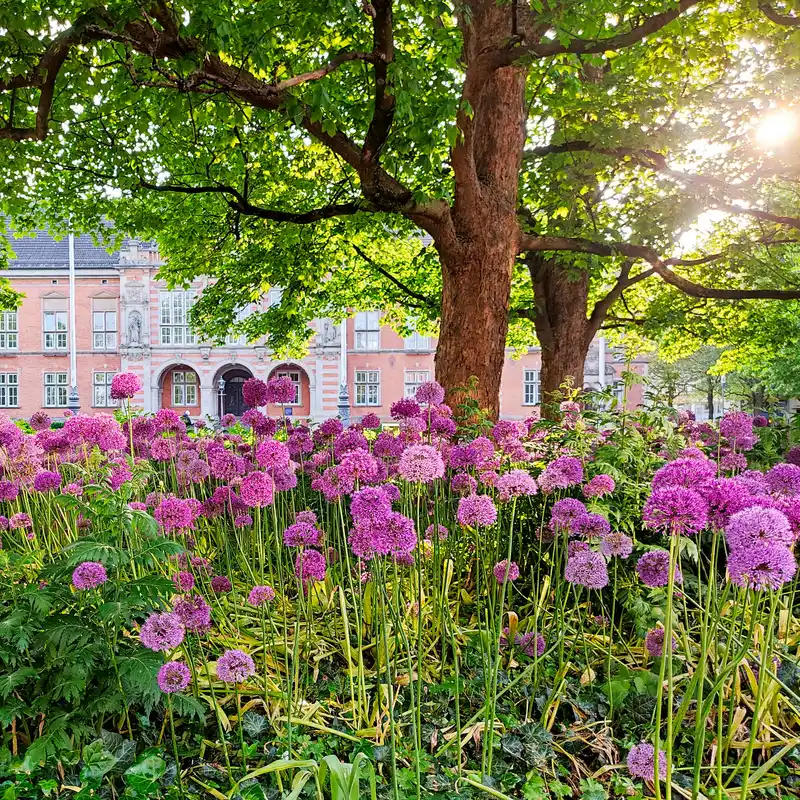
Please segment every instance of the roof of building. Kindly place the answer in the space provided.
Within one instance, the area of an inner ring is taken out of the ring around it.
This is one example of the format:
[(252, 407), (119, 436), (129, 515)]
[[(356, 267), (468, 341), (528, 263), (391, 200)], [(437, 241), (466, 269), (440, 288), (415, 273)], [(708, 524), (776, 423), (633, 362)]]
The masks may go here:
[[(69, 264), (69, 242), (66, 236), (57, 241), (48, 231), (44, 230), (31, 235), (21, 235), (12, 232), (8, 239), (15, 256), (9, 260), (9, 269), (67, 269)], [(119, 262), (119, 252), (110, 253), (102, 246), (96, 245), (91, 236), (85, 234), (75, 235), (75, 269), (91, 269), (115, 267)]]

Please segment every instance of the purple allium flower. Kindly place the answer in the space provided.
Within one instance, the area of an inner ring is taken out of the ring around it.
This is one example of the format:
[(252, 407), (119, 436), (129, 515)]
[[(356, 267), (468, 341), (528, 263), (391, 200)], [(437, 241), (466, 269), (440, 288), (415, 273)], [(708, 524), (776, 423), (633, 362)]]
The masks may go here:
[(192, 595), (187, 598), (180, 598), (174, 604), (174, 612), (183, 624), (186, 630), (193, 633), (202, 634), (208, 632), (211, 626), (211, 609), (201, 595)]
[(146, 503), (138, 501), (133, 501), (128, 504), (128, 506), (131, 510), (140, 511), (147, 511), (148, 507)]
[(457, 494), (473, 494), (477, 488), (478, 484), (477, 480), (472, 476), (467, 473), (457, 473), (451, 478), (450, 485), (451, 490)]
[[(655, 657), (662, 657), (664, 653), (665, 629), (660, 627), (656, 627), (647, 632), (645, 639), (645, 647), (649, 654)], [(672, 646), (673, 652), (676, 648), (677, 642), (674, 636), (672, 638)]]
[(389, 431), (382, 431), (376, 438), (373, 448), (373, 453), (378, 457), (386, 459), (395, 459), (400, 457), (404, 448), (404, 443), (400, 438)]
[(83, 486), (79, 483), (71, 483), (63, 488), (64, 494), (80, 497), (83, 493)]
[(415, 397), (417, 402), (423, 405), (436, 406), (440, 405), (444, 401), (445, 391), (443, 387), (435, 381), (429, 381), (421, 384), (416, 388)]
[(128, 372), (126, 373), (118, 373), (112, 379), (110, 394), (111, 398), (115, 400), (128, 399), (132, 398), (142, 389), (142, 385), (138, 375)]
[(234, 527), (239, 528), (243, 528), (253, 524), (253, 520), (251, 516), (246, 514), (240, 514), (235, 517), (234, 522)]
[(259, 444), (256, 450), (256, 460), (261, 467), (268, 472), (285, 469), (289, 466), (291, 458), (289, 450), (286, 444), (274, 439), (269, 439)]
[(602, 473), (593, 477), (583, 488), (583, 493), (585, 497), (590, 498), (601, 497), (613, 493), (616, 487), (615, 481), (613, 477), (607, 474)]
[(519, 634), (515, 637), (514, 644), (524, 652), (528, 657), (533, 658), (541, 657), (544, 653), (546, 646), (545, 638), (542, 634), (533, 632), (528, 632), (523, 634)]
[(373, 413), (366, 413), (361, 420), (361, 424), (364, 429), (376, 430), (381, 428), (381, 422), (379, 416)]
[(666, 464), (656, 471), (652, 480), (653, 489), (660, 489), (673, 486), (693, 487), (705, 481), (713, 479), (716, 475), (716, 467), (713, 461), (703, 458), (679, 458)]
[(574, 534), (578, 533), (580, 524), (588, 513), (585, 505), (579, 500), (571, 498), (565, 498), (554, 503), (552, 508), (549, 526), (552, 530), (565, 531)]
[(701, 495), (695, 491), (681, 486), (668, 486), (654, 490), (646, 502), (642, 514), (646, 526), (666, 533), (692, 535), (706, 527), (708, 520), (708, 505)]
[(295, 383), (287, 376), (271, 377), (267, 384), (267, 401), (274, 404), (284, 404), (293, 403), (296, 397), (297, 391)]
[[(641, 742), (630, 749), (627, 759), (627, 766), (630, 773), (633, 777), (649, 781), (655, 781), (655, 748), (648, 742)], [(658, 769), (660, 782), (665, 778), (667, 769), (666, 752), (660, 749), (658, 757)]]
[(499, 494), (500, 501), (507, 501), (513, 498), (523, 496), (531, 496), (537, 494), (538, 488), (535, 480), (527, 471), (519, 469), (514, 469), (502, 475), (497, 479), (496, 484)]
[(157, 461), (168, 461), (176, 455), (177, 448), (175, 439), (159, 437), (153, 440), (150, 449), (150, 454), (153, 459)]
[(339, 476), (350, 482), (373, 483), (380, 477), (382, 465), (372, 454), (365, 450), (357, 449), (345, 453), (338, 467)]
[(315, 546), (319, 545), (322, 538), (322, 533), (313, 524), (305, 522), (296, 522), (286, 528), (283, 535), (284, 544), (289, 547), (311, 546)]
[(102, 563), (97, 562), (87, 561), (78, 565), (73, 572), (72, 577), (72, 584), (76, 590), (86, 590), (96, 588), (106, 582), (108, 578), (106, 570)]
[(587, 538), (595, 538), (602, 537), (610, 532), (610, 525), (607, 519), (600, 514), (594, 513), (587, 513), (576, 522), (576, 529), (578, 534)]
[(512, 582), (518, 579), (520, 574), (519, 566), (513, 561), (510, 563), (505, 559), (496, 564), (493, 569), (493, 573), (498, 583), (502, 584), (507, 580)]
[(5, 501), (12, 501), (16, 499), (19, 493), (19, 486), (13, 482), (4, 480), (5, 481), (0, 481), (0, 500)]
[(744, 412), (729, 412), (724, 415), (719, 424), (719, 431), (722, 436), (726, 438), (729, 442), (740, 450), (747, 450), (751, 449), (756, 440), (753, 431), (753, 418)]
[[(664, 550), (653, 550), (645, 553), (638, 559), (636, 570), (643, 583), (652, 588), (668, 586), (669, 580), (669, 553)], [(675, 584), (682, 583), (682, 574), (679, 565), (675, 564), (674, 580)]]
[(717, 478), (699, 485), (695, 488), (707, 502), (709, 511), (709, 522), (713, 528), (720, 530), (724, 528), (731, 515), (749, 506), (752, 498), (748, 489), (742, 482), (729, 478)]
[(31, 528), (33, 523), (31, 518), (26, 512), (19, 512), (12, 515), (9, 521), (9, 527), (12, 529), (24, 529)]
[(417, 538), (413, 520), (397, 512), (393, 512), (386, 521), (385, 526), (381, 526), (380, 534), (375, 543), (375, 549), (377, 553), (386, 555), (390, 554), (397, 557), (403, 554), (409, 554), (416, 548)]
[(489, 527), (497, 520), (497, 509), (490, 496), (482, 494), (473, 494), (460, 499), (457, 511), (457, 519), (461, 525), (473, 527)]
[(268, 474), (264, 472), (251, 472), (242, 479), (240, 487), (240, 492), (241, 498), (245, 505), (249, 507), (260, 507), (270, 505), (274, 502), (274, 497), (275, 485), (272, 477)]
[(383, 487), (366, 487), (353, 494), (350, 508), (353, 519), (357, 522), (368, 520), (382, 521), (392, 513), (391, 503)]
[(150, 615), (140, 629), (139, 638), (144, 646), (156, 652), (166, 652), (177, 647), (183, 642), (185, 634), (184, 625), (178, 613), (155, 613)]
[(753, 417), (753, 426), (758, 428), (763, 427), (769, 426), (769, 418), (761, 414), (760, 414)]
[(734, 472), (746, 470), (748, 466), (747, 458), (744, 454), (731, 451), (725, 454), (720, 460), (720, 468), (726, 472)]
[(316, 525), (317, 521), (317, 517), (316, 513), (310, 510), (305, 510), (296, 513), (295, 517), (295, 521), (299, 523), (301, 522)]
[(222, 656), (218, 659), (216, 667), (216, 674), (219, 679), (227, 683), (241, 683), (256, 673), (255, 666), (252, 658), (241, 650), (234, 649), (224, 651)]
[(271, 586), (265, 585), (256, 585), (251, 590), (248, 596), (248, 602), (251, 606), (260, 607), (265, 605), (275, 599), (275, 591)]
[(751, 495), (766, 495), (768, 492), (768, 487), (765, 475), (756, 470), (747, 470), (732, 479), (743, 485), (747, 488)]
[(193, 522), (193, 516), (191, 508), (185, 501), (175, 497), (167, 497), (160, 502), (153, 512), (154, 517), (165, 531), (181, 530), (186, 529), (191, 527)]
[(771, 588), (778, 589), (785, 583), (791, 580), (796, 571), (796, 562), (792, 553), (787, 547), (771, 542), (732, 551), (728, 557), (728, 572), (733, 583), (744, 588), (748, 587), (760, 591)]
[(583, 482), (583, 467), (580, 459), (570, 456), (560, 456), (550, 463), (539, 477), (539, 487), (545, 493), (549, 493), (559, 488), (566, 488)]
[(40, 471), (35, 475), (34, 480), (33, 487), (35, 491), (44, 493), (52, 491), (60, 487), (62, 481), (61, 476), (58, 472), (46, 471)]
[(427, 527), (425, 533), (425, 540), (432, 541), (435, 535), (439, 541), (443, 541), (448, 538), (449, 532), (445, 526), (440, 524), (432, 524)]
[(393, 419), (400, 420), (417, 417), (420, 415), (421, 411), (419, 404), (412, 398), (403, 398), (394, 402), (390, 408), (390, 414)]
[(255, 378), (248, 378), (242, 386), (242, 397), (249, 408), (254, 409), (267, 404), (267, 386), (262, 380)]
[(587, 549), (576, 552), (568, 558), (565, 570), (565, 578), (568, 582), (591, 589), (600, 590), (608, 584), (608, 573), (605, 558), (599, 553)]
[(440, 453), (437, 449), (429, 445), (416, 445), (407, 448), (402, 454), (398, 466), (398, 474), (409, 483), (430, 483), (444, 475), (445, 466)]
[(189, 592), (194, 588), (195, 582), (195, 578), (191, 573), (184, 571), (180, 571), (172, 577), (172, 582), (174, 585), (177, 592)]
[(220, 421), (221, 426), (226, 428), (231, 427), (236, 423), (236, 417), (231, 413), (223, 415)]
[(613, 531), (602, 536), (600, 547), (602, 554), (608, 557), (628, 558), (631, 554), (633, 550), (633, 540), (628, 536), (621, 532)]
[(766, 473), (765, 478), (767, 489), (771, 494), (779, 496), (794, 496), (800, 493), (800, 466), (792, 464), (785, 463), (776, 465)]
[(310, 581), (323, 581), (325, 577), (326, 567), (326, 561), (324, 556), (321, 552), (309, 549), (299, 552), (296, 558), (295, 565), (295, 572), (298, 578), (300, 578), (304, 584)]
[(191, 681), (191, 673), (189, 669), (185, 664), (179, 662), (171, 661), (164, 664), (159, 670), (157, 677), (157, 682), (162, 692), (170, 694), (182, 691), (188, 686)]
[(49, 415), (43, 411), (36, 411), (31, 417), (29, 423), (32, 429), (36, 431), (46, 430), (50, 428), (52, 421)]
[(792, 446), (788, 451), (785, 458), (785, 461), (796, 466), (800, 466), (800, 446)]
[(219, 594), (230, 592), (232, 588), (232, 584), (228, 577), (221, 575), (217, 575), (212, 578), (210, 584), (213, 592)]
[(789, 548), (793, 545), (795, 537), (788, 519), (785, 514), (775, 508), (755, 507), (748, 507), (732, 515), (725, 528), (726, 540), (731, 550), (738, 550), (747, 549), (773, 543)]

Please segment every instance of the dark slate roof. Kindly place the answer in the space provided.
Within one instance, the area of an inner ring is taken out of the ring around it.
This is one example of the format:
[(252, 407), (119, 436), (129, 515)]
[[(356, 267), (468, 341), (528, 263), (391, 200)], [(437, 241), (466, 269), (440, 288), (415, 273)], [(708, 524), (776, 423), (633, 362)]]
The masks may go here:
[[(22, 236), (12, 233), (8, 238), (16, 257), (9, 260), (9, 269), (67, 269), (69, 264), (69, 244), (66, 236), (57, 241), (46, 231), (38, 231), (34, 236), (26, 235)], [(119, 252), (109, 253), (104, 247), (95, 245), (91, 236), (83, 234), (75, 236), (75, 268), (80, 269), (114, 268), (119, 262)]]

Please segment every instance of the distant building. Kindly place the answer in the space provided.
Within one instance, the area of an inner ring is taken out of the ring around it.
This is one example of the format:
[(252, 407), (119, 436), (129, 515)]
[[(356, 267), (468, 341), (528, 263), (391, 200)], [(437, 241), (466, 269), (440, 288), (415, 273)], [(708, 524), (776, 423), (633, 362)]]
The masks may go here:
[[(435, 339), (417, 334), (405, 339), (381, 322), (380, 311), (359, 312), (340, 325), (322, 318), (311, 325), (316, 332), (304, 359), (276, 359), (265, 339), (251, 343), (233, 335), (220, 347), (197, 337), (188, 324), (190, 306), (209, 281), (197, 280), (189, 290), (169, 290), (157, 276), (160, 259), (155, 245), (127, 239), (114, 255), (94, 245), (89, 235), (74, 237), (77, 386), (81, 412), (91, 414), (115, 408), (110, 396), (111, 377), (122, 370), (139, 374), (144, 390), (133, 402), (151, 413), (165, 406), (196, 417), (243, 413), (242, 383), (249, 377), (289, 376), (298, 388), (290, 412), (294, 417), (316, 421), (337, 415), (342, 374), (346, 374), (351, 417), (356, 418), (371, 411), (386, 419), (392, 402), (434, 377)], [(18, 312), (0, 312), (0, 413), (23, 418), (42, 408), (52, 415), (68, 407), (70, 383), (70, 299), (68, 238), (56, 242), (47, 232), (32, 237), (10, 238), (16, 256), (3, 274), (26, 296)], [(519, 359), (507, 358), (502, 379), (501, 416), (519, 420), (529, 416), (540, 400), (540, 352), (533, 348)], [(621, 396), (620, 376), (626, 366), (598, 339), (587, 358), (586, 383), (591, 389), (610, 385)], [(260, 305), (262, 309), (280, 300), (280, 289), (273, 289)], [(640, 404), (642, 387), (634, 387), (627, 400), (630, 407)], [(647, 364), (634, 363), (633, 370), (644, 372)], [(241, 312), (245, 316), (257, 308), (255, 304)]]

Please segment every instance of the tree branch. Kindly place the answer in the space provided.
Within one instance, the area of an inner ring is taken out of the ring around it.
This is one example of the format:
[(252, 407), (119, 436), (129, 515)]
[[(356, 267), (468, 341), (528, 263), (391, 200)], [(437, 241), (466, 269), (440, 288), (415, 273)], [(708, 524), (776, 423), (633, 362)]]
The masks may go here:
[(440, 305), (424, 295), (413, 290), (395, 277), (362, 250), (358, 245), (352, 244), (355, 251), (373, 268), (407, 295), (417, 300), (426, 307), (436, 310), (440, 309)]
[(652, 269), (646, 270), (630, 278), (630, 272), (635, 260), (627, 259), (623, 264), (616, 282), (609, 292), (594, 305), (587, 324), (586, 339), (587, 348), (592, 341), (604, 322), (611, 307), (622, 295), (625, 290), (631, 286), (650, 277), (656, 272)]
[(392, 0), (374, 0), (372, 6), (375, 12), (373, 19), (373, 56), (375, 88), (374, 93), (374, 113), (366, 134), (362, 151), (362, 157), (365, 164), (377, 163), (381, 150), (387, 139), (393, 121), (395, 109), (395, 98), (389, 90), (388, 66), (394, 61), (393, 25)]
[(699, 285), (674, 273), (655, 251), (648, 247), (619, 242), (609, 243), (594, 242), (588, 239), (548, 236), (536, 236), (521, 234), (520, 239), (520, 252), (550, 252), (567, 251), (589, 253), (601, 256), (621, 255), (638, 260), (643, 260), (650, 264), (653, 270), (657, 274), (668, 284), (678, 289), (689, 296), (701, 298), (737, 300), (746, 299), (800, 299), (800, 290), (750, 289), (752, 290), (721, 289)]
[(769, 20), (778, 25), (790, 27), (800, 26), (800, 17), (783, 14), (774, 9), (769, 3), (760, 3), (759, 9)]

